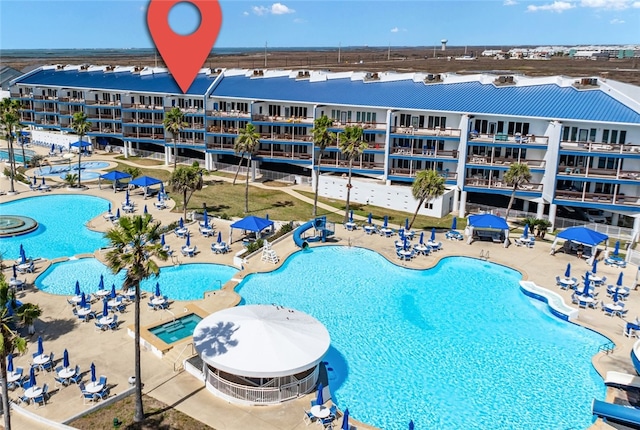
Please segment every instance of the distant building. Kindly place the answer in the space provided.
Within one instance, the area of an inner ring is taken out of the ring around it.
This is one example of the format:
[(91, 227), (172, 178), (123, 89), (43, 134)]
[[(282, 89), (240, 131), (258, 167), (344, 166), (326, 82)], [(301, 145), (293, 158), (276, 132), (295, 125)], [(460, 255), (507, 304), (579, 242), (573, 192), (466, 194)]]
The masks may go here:
[(0, 68), (0, 89), (5, 91), (9, 90), (10, 81), (23, 74), (17, 70), (7, 66)]

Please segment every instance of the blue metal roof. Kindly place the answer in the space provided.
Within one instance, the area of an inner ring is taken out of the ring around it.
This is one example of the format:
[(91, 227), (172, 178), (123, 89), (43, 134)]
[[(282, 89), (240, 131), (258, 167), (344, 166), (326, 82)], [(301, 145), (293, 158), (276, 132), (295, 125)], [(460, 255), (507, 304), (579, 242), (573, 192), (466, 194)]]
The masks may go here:
[[(60, 70), (48, 69), (38, 71), (25, 77), (17, 79), (16, 83), (49, 86), (55, 86), (75, 88), (100, 89), (119, 91), (146, 92), (178, 94), (183, 94), (170, 73), (156, 73), (148, 75), (143, 75), (126, 72), (81, 71), (75, 70)], [(199, 73), (186, 94), (193, 95), (203, 95), (217, 77)]]
[(353, 81), (347, 78), (315, 82), (284, 77), (262, 78), (250, 78), (243, 76), (222, 77), (213, 92), (214, 96), (315, 103), (374, 106), (396, 109), (413, 109), (470, 113), (479, 113), (534, 117), (629, 123), (640, 123), (640, 114), (600, 90), (578, 90), (572, 87), (563, 87), (553, 84), (513, 87), (502, 87), (474, 82), (451, 84), (425, 84), (408, 80), (388, 82), (373, 82)]

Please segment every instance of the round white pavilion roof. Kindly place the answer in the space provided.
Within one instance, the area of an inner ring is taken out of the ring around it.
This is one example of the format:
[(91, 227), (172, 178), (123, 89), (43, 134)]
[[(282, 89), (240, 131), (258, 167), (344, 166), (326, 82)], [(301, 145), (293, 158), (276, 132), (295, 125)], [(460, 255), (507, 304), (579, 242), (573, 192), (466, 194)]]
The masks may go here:
[(247, 305), (230, 308), (216, 312), (201, 321), (194, 330), (193, 337), (196, 350), (204, 362), (218, 369), (232, 374), (249, 377), (274, 377), (292, 375), (317, 365), (330, 347), (330, 336), (323, 324), (309, 315), (296, 310), (273, 305)]

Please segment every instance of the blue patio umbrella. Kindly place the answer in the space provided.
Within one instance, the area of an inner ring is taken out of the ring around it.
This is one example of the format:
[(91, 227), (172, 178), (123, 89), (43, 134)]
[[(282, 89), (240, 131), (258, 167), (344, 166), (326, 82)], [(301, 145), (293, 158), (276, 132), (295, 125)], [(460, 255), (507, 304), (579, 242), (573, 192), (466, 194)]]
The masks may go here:
[(528, 238), (529, 230), (529, 223), (525, 224), (524, 230), (522, 236), (524, 238)]
[(36, 385), (35, 367), (32, 366), (30, 370), (29, 378), (29, 382), (31, 387), (35, 387)]
[(265, 219), (268, 220), (269, 220), (269, 215), (267, 214), (269, 213), (265, 214)]
[(433, 228), (432, 229), (431, 234), (430, 241), (435, 241), (436, 237), (436, 231), (435, 227)]
[(409, 423), (409, 430), (414, 430), (414, 422), (411, 420)]
[(86, 297), (84, 292), (82, 292), (81, 295), (81, 299), (79, 303), (79, 306), (83, 308), (86, 307)]
[(419, 244), (424, 244), (424, 232), (421, 232), (419, 240)]
[(188, 232), (186, 235), (186, 247), (190, 247), (190, 235)]
[(322, 405), (324, 404), (323, 393), (323, 387), (322, 383), (319, 383), (318, 385), (316, 403), (318, 405)]
[(25, 252), (22, 244), (20, 244), (19, 255), (20, 253), (20, 264), (25, 264), (27, 261), (26, 254)]
[(349, 222), (353, 222), (353, 210), (351, 210), (349, 214)]
[(571, 275), (571, 264), (569, 263), (568, 262), (567, 267), (565, 271), (565, 275), (564, 273), (565, 278), (569, 279)]
[(617, 257), (619, 253), (620, 243), (620, 241), (616, 241), (615, 244), (614, 250), (613, 252), (613, 256)]
[(63, 354), (63, 367), (68, 368), (69, 366), (69, 358), (67, 349), (64, 349)]
[(343, 418), (341, 429), (342, 430), (348, 430), (350, 429), (349, 420), (349, 412), (348, 408), (346, 408), (344, 413)]
[(120, 208), (118, 208), (116, 212), (116, 218), (120, 218)]
[(620, 272), (620, 273), (617, 280), (616, 285), (620, 287), (621, 286), (623, 286), (623, 272)]
[(104, 317), (108, 317), (108, 302), (106, 298), (104, 299), (103, 300), (103, 305), (102, 316)]
[(77, 296), (80, 296), (81, 292), (79, 282), (77, 279), (75, 286), (74, 294)]
[(165, 245), (165, 236), (163, 233), (161, 236), (160, 244), (164, 247)]
[(42, 178), (41, 185), (44, 185), (42, 186), (46, 185), (45, 177), (43, 176)]
[(457, 217), (453, 217), (452, 221), (451, 230), (456, 230), (457, 228)]
[(7, 370), (10, 374), (11, 373), (14, 371), (13, 359), (13, 355), (10, 353), (7, 357)]
[(404, 235), (403, 242), (403, 247), (405, 251), (408, 250), (409, 246), (409, 242), (407, 237), (405, 236)]
[(15, 264), (13, 264), (13, 278), (17, 278), (17, 268)]
[(372, 224), (372, 213), (369, 213), (368, 216), (367, 220), (368, 224)]
[(108, 213), (111, 213), (111, 204), (109, 201), (108, 206)]
[(409, 230), (409, 218), (406, 218), (405, 221), (405, 229), (408, 230)]
[(180, 217), (179, 222), (179, 227), (180, 229), (184, 228), (184, 222), (182, 217)]
[(110, 295), (111, 298), (116, 298), (116, 293), (115, 284), (112, 284), (111, 290), (109, 295)]
[(404, 240), (405, 236), (404, 230), (399, 230), (399, 232), (398, 233), (401, 240)]
[(383, 223), (383, 227), (386, 228), (388, 227), (388, 217), (386, 214), (384, 217)]
[(618, 302), (619, 300), (619, 287), (616, 287), (612, 296), (612, 299), (614, 303)]
[(57, 148), (59, 149), (59, 153), (62, 154), (63, 152), (63, 148), (64, 147), (60, 146)]
[(144, 206), (143, 212), (145, 215), (148, 214), (148, 209), (146, 203)]
[(104, 277), (101, 273), (100, 278), (99, 284), (98, 286), (98, 290), (104, 290)]
[(206, 209), (204, 209), (203, 215), (203, 219), (204, 227), (207, 228), (209, 227), (208, 218), (208, 214)]
[(39, 336), (37, 342), (37, 355), (42, 355), (44, 352), (43, 345), (43, 341), (41, 336)]
[(159, 196), (161, 193), (164, 197), (165, 192), (164, 185), (163, 183), (160, 183), (160, 191)]
[(130, 198), (129, 191), (127, 188), (125, 196), (125, 205), (128, 206), (130, 205)]
[(161, 296), (161, 292), (160, 287), (158, 282), (157, 281), (155, 288), (155, 295), (156, 297), (160, 297)]
[(217, 239), (217, 243), (222, 243), (222, 234), (220, 230), (218, 233)]
[(53, 144), (52, 143), (50, 152), (53, 153), (55, 152), (55, 144)]
[(589, 272), (586, 272), (584, 280), (584, 288), (582, 294), (583, 295), (588, 295), (590, 290), (590, 285)]
[(157, 199), (160, 203), (162, 200), (162, 192), (159, 192), (157, 195)]
[(95, 366), (93, 362), (92, 362), (90, 367), (91, 373), (91, 380), (92, 382), (96, 382), (96, 377)]
[(33, 181), (33, 185), (37, 185), (37, 178), (34, 174)]
[(592, 266), (592, 270), (591, 270), (593, 274), (596, 274), (597, 272), (597, 266), (598, 260), (594, 258)]

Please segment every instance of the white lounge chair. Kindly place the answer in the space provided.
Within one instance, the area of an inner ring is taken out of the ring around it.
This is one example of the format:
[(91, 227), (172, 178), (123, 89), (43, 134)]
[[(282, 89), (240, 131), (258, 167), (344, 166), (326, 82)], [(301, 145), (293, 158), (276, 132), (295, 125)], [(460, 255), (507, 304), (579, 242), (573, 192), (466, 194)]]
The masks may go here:
[(615, 387), (624, 388), (628, 387), (635, 388), (640, 388), (640, 377), (633, 375), (620, 372), (612, 371), (608, 371), (604, 381), (605, 385)]

